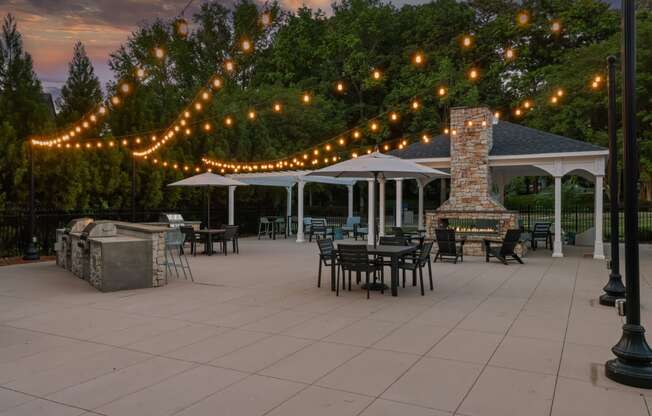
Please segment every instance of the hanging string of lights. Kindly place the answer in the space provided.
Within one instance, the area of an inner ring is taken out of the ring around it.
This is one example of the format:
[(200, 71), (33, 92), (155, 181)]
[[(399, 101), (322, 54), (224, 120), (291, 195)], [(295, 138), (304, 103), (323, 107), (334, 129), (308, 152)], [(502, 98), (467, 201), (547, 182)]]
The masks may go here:
[[(211, 132), (215, 127), (214, 123), (218, 117), (208, 117), (192, 119), (201, 113), (224, 84), (222, 75), (232, 73), (236, 70), (234, 61), (228, 59), (223, 61), (221, 67), (205, 86), (200, 88), (190, 104), (181, 111), (173, 123), (166, 128), (120, 136), (109, 140), (77, 141), (70, 140), (79, 138), (81, 132), (99, 121), (99, 115), (105, 116), (110, 108), (117, 109), (125, 97), (132, 92), (133, 86), (125, 82), (118, 85), (118, 93), (98, 108), (97, 114), (89, 113), (88, 118), (67, 133), (46, 139), (34, 138), (30, 141), (33, 145), (63, 149), (98, 149), (129, 146), (134, 156), (147, 159), (164, 145), (176, 137), (189, 137), (196, 131)], [(333, 162), (341, 159), (342, 151), (347, 150), (352, 158), (365, 151), (371, 152), (370, 146), (359, 146), (364, 130), (373, 134), (378, 133), (382, 126), (381, 120), (386, 117), (389, 123), (397, 123), (401, 117), (401, 113), (395, 109), (386, 111), (369, 120), (362, 121), (358, 126), (314, 146), (286, 157), (270, 161), (252, 161), (248, 162), (220, 161), (204, 157), (201, 162), (209, 167), (219, 168), (221, 172), (262, 169), (266, 170), (304, 167)], [(394, 139), (377, 145), (383, 150), (401, 149), (410, 143), (410, 139)], [(152, 163), (189, 172), (202, 170), (197, 166), (193, 167), (172, 162), (160, 162), (158, 158), (151, 158)], [(534, 109), (534, 100), (528, 99), (521, 102), (513, 111), (514, 116), (519, 117)], [(184, 38), (189, 34), (189, 28), (182, 14), (174, 23), (178, 34)], [(475, 36), (471, 33), (461, 35), (459, 41), (462, 49), (472, 49), (475, 45)], [(469, 67), (467, 74), (468, 80), (474, 82), (481, 78), (481, 70), (476, 62)], [(549, 99), (551, 105), (558, 105), (566, 94), (562, 88), (554, 88)], [(503, 59), (507, 62), (517, 59), (517, 49), (512, 45), (504, 49)], [(426, 60), (423, 51), (416, 51), (411, 58), (412, 64), (418, 67), (423, 66)], [(530, 25), (530, 14), (524, 10), (515, 17), (518, 26)], [(253, 43), (244, 37), (238, 45), (241, 52), (248, 53), (252, 51)], [(550, 32), (558, 36), (562, 31), (561, 21), (553, 19), (550, 23)], [(409, 107), (411, 111), (419, 111), (423, 105), (419, 97), (410, 98)], [(445, 98), (448, 94), (448, 85), (441, 84), (435, 87), (436, 97)], [(380, 68), (371, 68), (370, 77), (376, 82), (386, 77)], [(262, 107), (252, 107), (247, 111), (246, 120), (255, 121)], [(234, 115), (227, 115), (222, 118), (222, 127), (227, 128), (232, 127), (236, 121)], [(265, 12), (257, 20), (266, 27), (272, 22), (271, 13)], [(336, 81), (333, 86), (336, 92), (342, 94), (346, 92), (346, 81)], [(591, 88), (597, 91), (602, 85), (603, 77), (598, 75), (592, 79)], [(152, 52), (157, 59), (165, 58), (165, 49), (157, 46)], [(304, 92), (300, 98), (301, 103), (309, 105), (313, 98), (309, 92)], [(283, 103), (276, 100), (271, 106), (273, 113), (282, 113)], [(145, 77), (145, 71), (139, 68), (136, 75), (137, 80)], [(424, 132), (420, 140), (428, 142), (431, 136)], [(442, 130), (444, 134), (457, 134), (446, 127)], [(132, 150), (136, 145), (147, 144), (144, 148)], [(190, 0), (184, 11), (194, 1)], [(350, 145), (358, 147), (353, 152)], [(494, 114), (500, 118), (500, 111)], [(367, 124), (365, 129), (361, 124)]]

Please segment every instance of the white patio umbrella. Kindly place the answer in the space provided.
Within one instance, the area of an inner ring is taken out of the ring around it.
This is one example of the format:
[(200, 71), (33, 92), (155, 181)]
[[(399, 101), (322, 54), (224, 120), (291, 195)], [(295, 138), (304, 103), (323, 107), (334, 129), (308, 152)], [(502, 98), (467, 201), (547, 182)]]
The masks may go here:
[(209, 172), (195, 175), (173, 183), (168, 184), (167, 186), (207, 187), (207, 228), (210, 228), (210, 187), (217, 187), (240, 186), (247, 186), (248, 184), (226, 177)]
[(312, 172), (307, 175), (368, 179), (373, 179), (370, 189), (369, 196), (368, 227), (368, 244), (375, 245), (375, 184), (379, 178), (392, 179), (429, 179), (451, 176), (446, 173), (414, 162), (378, 152), (374, 152), (369, 154), (347, 160)]

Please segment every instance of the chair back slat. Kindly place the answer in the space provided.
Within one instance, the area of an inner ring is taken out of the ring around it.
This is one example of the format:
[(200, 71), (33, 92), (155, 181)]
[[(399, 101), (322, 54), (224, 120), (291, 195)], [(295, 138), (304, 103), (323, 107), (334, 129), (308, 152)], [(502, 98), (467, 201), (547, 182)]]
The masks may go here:
[(318, 239), (317, 242), (319, 250), (322, 255), (331, 255), (334, 249), (333, 240), (331, 239), (324, 238), (322, 239)]
[(550, 223), (535, 223), (532, 231), (532, 235), (535, 237), (544, 237), (548, 235), (552, 224)]
[(344, 268), (350, 267), (354, 267), (369, 264), (369, 259), (366, 245), (340, 245), (339, 248), (340, 262)]

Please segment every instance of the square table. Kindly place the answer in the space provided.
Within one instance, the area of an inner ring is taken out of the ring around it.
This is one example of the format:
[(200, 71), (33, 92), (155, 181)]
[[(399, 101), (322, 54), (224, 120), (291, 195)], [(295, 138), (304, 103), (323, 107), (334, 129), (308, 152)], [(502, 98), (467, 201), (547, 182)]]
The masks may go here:
[[(398, 264), (399, 266), (399, 259), (403, 256), (416, 252), (419, 246), (415, 245), (402, 246), (382, 245), (368, 245), (367, 250), (368, 254), (384, 257), (389, 257), (391, 260), (391, 290), (392, 296), (397, 296), (398, 291), (399, 273)], [(331, 288), (334, 292), (336, 283), (336, 265), (331, 268)], [(339, 243), (333, 253), (333, 265), (335, 262), (339, 246), (348, 244), (355, 245), (355, 243)]]
[(201, 229), (196, 231), (197, 234), (203, 236), (205, 243), (204, 253), (208, 255), (213, 255), (213, 236), (216, 235), (224, 234), (226, 230), (224, 229)]

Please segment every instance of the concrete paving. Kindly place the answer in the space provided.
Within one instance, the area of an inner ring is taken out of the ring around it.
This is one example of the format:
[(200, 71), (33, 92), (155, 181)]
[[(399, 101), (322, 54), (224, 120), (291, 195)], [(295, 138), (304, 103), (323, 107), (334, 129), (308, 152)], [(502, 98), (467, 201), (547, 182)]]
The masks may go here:
[[(239, 255), (190, 257), (196, 283), (171, 277), (168, 287), (100, 294), (87, 283), (49, 263), (0, 267), (0, 415), (194, 415), (338, 415), (470, 416), (547, 415), (649, 415), (652, 391), (634, 389), (611, 382), (604, 375), (604, 362), (612, 357), (610, 348), (619, 339), (622, 321), (613, 310), (596, 304), (608, 274), (604, 263), (585, 256), (591, 250), (567, 247), (565, 259), (553, 259), (545, 249), (529, 253), (525, 265), (485, 263), (483, 258), (466, 257), (463, 264), (434, 264), (435, 291), (422, 297), (416, 287), (400, 288), (398, 297), (372, 292), (370, 300), (358, 287), (337, 297), (331, 292), (328, 269), (321, 288), (317, 288), (317, 245), (297, 244), (290, 240), (264, 241), (242, 239)], [(652, 325), (652, 248), (641, 246), (643, 324)]]

